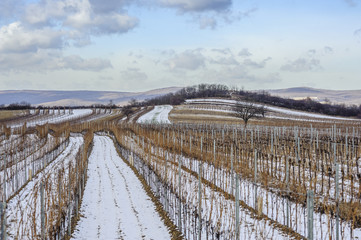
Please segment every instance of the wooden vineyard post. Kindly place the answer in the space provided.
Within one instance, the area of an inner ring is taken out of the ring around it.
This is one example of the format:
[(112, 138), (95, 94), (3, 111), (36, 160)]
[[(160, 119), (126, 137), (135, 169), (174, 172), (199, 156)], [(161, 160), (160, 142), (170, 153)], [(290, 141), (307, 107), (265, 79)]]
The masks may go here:
[(41, 239), (44, 240), (45, 238), (45, 211), (44, 206), (45, 208), (44, 203), (45, 203), (44, 198), (44, 186), (43, 182), (41, 182), (40, 187), (40, 194), (41, 210)]
[(254, 208), (256, 211), (257, 207), (257, 149), (255, 149), (254, 156)]
[[(15, 168), (15, 176), (16, 188), (16, 192), (19, 188), (19, 184), (18, 173), (18, 161), (17, 154), (15, 154), (15, 159), (16, 163)], [(18, 152), (18, 148), (16, 146), (16, 153)]]
[(7, 158), (5, 155), (4, 159), (3, 174), (4, 178), (3, 179), (3, 199), (2, 199), (5, 203), (7, 199), (6, 196), (6, 183), (7, 167)]
[(58, 175), (58, 200), (59, 204), (58, 202), (59, 208), (61, 205), (61, 199), (62, 201), (61, 197), (62, 193), (61, 188), (61, 171), (59, 168)]
[(348, 128), (346, 128), (345, 144), (345, 158), (348, 159)]
[(286, 208), (286, 226), (289, 227), (290, 227), (290, 218), (289, 213), (290, 215), (289, 207), (290, 209), (289, 202), (289, 158), (286, 158), (286, 181), (287, 187), (286, 192), (287, 190)]
[(213, 168), (213, 184), (216, 185), (216, 141), (214, 138), (213, 145), (213, 157), (214, 161)]
[(335, 190), (336, 208), (336, 240), (339, 240), (339, 165), (340, 164), (336, 163), (336, 168), (335, 185)]
[[(202, 194), (201, 195), (202, 187), (202, 183), (201, 179), (202, 173), (202, 156), (201, 158), (198, 162), (198, 175), (199, 179), (198, 186), (198, 240), (201, 240), (201, 232), (202, 228), (201, 224), (202, 224), (201, 218), (202, 210), (201, 200)], [(202, 155), (202, 150), (203, 140), (201, 136), (201, 146), (200, 144), (201, 152), (201, 157)]]
[(235, 232), (236, 234), (236, 240), (239, 240), (240, 238), (240, 228), (239, 209), (240, 205), (239, 207), (239, 176), (240, 175), (236, 174), (236, 181), (235, 198), (235, 206), (236, 214), (235, 212), (236, 228)]
[[(168, 211), (168, 188), (167, 185), (164, 189), (165, 201), (165, 211), (169, 212)], [(168, 180), (168, 167), (167, 169), (168, 161), (167, 163), (168, 157), (168, 151), (165, 156), (165, 182), (169, 181)]]
[[(71, 200), (71, 195), (70, 197), (71, 191), (70, 193), (71, 185), (71, 166), (69, 166), (68, 171), (68, 204), (70, 204)], [(71, 209), (69, 206), (68, 211), (68, 236), (71, 236)]]
[(313, 219), (314, 201), (314, 194), (313, 190), (308, 190), (307, 195), (307, 239), (309, 240), (313, 240)]
[[(182, 205), (181, 196), (181, 159), (182, 153), (179, 157), (178, 155), (178, 191), (179, 197), (178, 195), (179, 200), (178, 211), (178, 227), (180, 232), (182, 232), (182, 228), (181, 215), (181, 203)], [(182, 142), (181, 144), (181, 154), (182, 152)], [(182, 140), (182, 137), (181, 138)]]
[(230, 153), (231, 157), (231, 195), (235, 194), (234, 193), (234, 171), (233, 167), (234, 169), (233, 164), (233, 143), (231, 146), (231, 155)]
[(33, 151), (32, 156), (31, 160), (32, 158), (32, 172), (31, 179), (33, 177), (36, 170), (35, 169), (35, 162), (34, 157), (36, 149), (37, 150), (35, 146), (33, 146)]
[(189, 150), (192, 157), (192, 135), (190, 135), (189, 144)]
[(271, 139), (271, 153), (273, 156), (273, 147), (274, 143), (273, 138), (273, 133), (271, 129), (271, 135), (270, 133)]
[(2, 202), (0, 202), (0, 213), (1, 229), (0, 240), (5, 240), (6, 238), (6, 201)]

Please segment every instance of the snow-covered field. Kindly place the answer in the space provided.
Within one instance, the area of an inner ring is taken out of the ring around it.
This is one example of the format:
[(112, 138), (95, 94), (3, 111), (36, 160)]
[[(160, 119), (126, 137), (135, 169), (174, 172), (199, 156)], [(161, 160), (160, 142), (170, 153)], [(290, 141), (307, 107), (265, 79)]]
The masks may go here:
[[(17, 195), (8, 202), (7, 211), (7, 219), (8, 227), (7, 225), (8, 239), (34, 239), (35, 236), (40, 236), (41, 223), (40, 210), (40, 182), (46, 182), (51, 185), (46, 185), (46, 188), (55, 190), (55, 193), (50, 190), (45, 192), (45, 197), (48, 206), (53, 201), (57, 195), (57, 186), (58, 170), (67, 168), (70, 162), (74, 162), (75, 156), (83, 142), (83, 137), (71, 137), (69, 145), (59, 156), (29, 182), (20, 191)], [(55, 209), (48, 209), (48, 211), (55, 211)], [(52, 215), (48, 212), (48, 218)]]
[(145, 192), (140, 182), (132, 171), (123, 161), (117, 153), (113, 142), (109, 137), (101, 136), (95, 136), (93, 150), (89, 159), (88, 172), (88, 181), (86, 186), (80, 211), (82, 217), (80, 219), (73, 235), (73, 239), (127, 239), (131, 240), (140, 239), (171, 239), (166, 227), (157, 213), (154, 205)]
[[(29, 120), (25, 120), (28, 127), (33, 127), (37, 125), (40, 125), (48, 123), (59, 123), (72, 120), (78, 119), (92, 114), (92, 110), (90, 109), (74, 109), (72, 113), (66, 112), (66, 113), (47, 115), (38, 115), (33, 118)], [(12, 124), (10, 125), (12, 128), (21, 127), (24, 123), (22, 120), (21, 122)]]
[(166, 123), (170, 124), (170, 122), (168, 116), (173, 107), (169, 105), (162, 105), (160, 106), (155, 106), (155, 108), (151, 111), (141, 116), (137, 121), (137, 123)]
[[(176, 164), (172, 163), (171, 158), (175, 161), (181, 156), (172, 156), (167, 152), (159, 151), (155, 148), (151, 157), (143, 150), (148, 148), (141, 144), (138, 145), (134, 139), (126, 138), (125, 143), (138, 155), (151, 162), (152, 169), (158, 169), (158, 176), (162, 176), (162, 182), (165, 182), (167, 187), (172, 188), (172, 192), (182, 196), (184, 202), (182, 208), (182, 225), (183, 233), (187, 239), (199, 239), (192, 234), (197, 231), (194, 224), (198, 221), (193, 219), (198, 205), (198, 178), (187, 171), (180, 170), (181, 176), (181, 182), (179, 185), (179, 169)], [(226, 198), (221, 192), (216, 191), (206, 184), (202, 184), (202, 219), (203, 224), (202, 229), (201, 240), (212, 239), (218, 234), (218, 239), (235, 239), (235, 201)], [(287, 234), (276, 228), (271, 221), (264, 219), (259, 219), (247, 209), (241, 207), (239, 213), (240, 219), (240, 233), (241, 239), (293, 239)], [(174, 222), (177, 222), (178, 216), (177, 201), (167, 194), (163, 194), (164, 189), (159, 189), (159, 185), (155, 182), (151, 181), (155, 179), (149, 176), (146, 170), (144, 175), (148, 180), (148, 184), (153, 187), (153, 191), (157, 194), (161, 194), (164, 208), (167, 209)], [(134, 161), (134, 165), (140, 173), (144, 173), (144, 169), (140, 162), (139, 158), (135, 157), (129, 161)], [(161, 164), (164, 156), (168, 161), (166, 166)], [(163, 156), (156, 156), (157, 153)]]
[[(24, 118), (12, 123), (13, 134), (5, 137), (5, 127), (0, 138), (0, 199), (7, 199), (6, 215), (8, 239), (40, 239), (40, 183), (45, 183), (46, 233), (60, 233), (57, 237), (62, 238), (68, 229), (71, 216), (78, 220), (72, 226), (72, 239), (172, 239), (171, 233), (159, 214), (154, 203), (150, 198), (132, 169), (137, 169), (139, 174), (143, 176), (164, 210), (186, 239), (196, 239), (198, 219), (202, 222), (201, 239), (229, 239), (235, 239), (236, 214), (240, 216), (239, 226), (241, 239), (290, 239), (307, 236), (307, 208), (297, 199), (290, 199), (281, 194), (282, 188), (278, 189), (275, 184), (285, 178), (286, 160), (271, 158), (266, 154), (269, 146), (278, 147), (282, 145), (272, 130), (264, 145), (265, 154), (253, 159), (272, 169), (272, 185), (262, 185), (262, 181), (255, 177), (254, 181), (240, 170), (239, 195), (236, 194), (234, 171), (222, 164), (230, 159), (227, 150), (227, 137), (237, 136), (237, 129), (222, 131), (223, 142), (220, 133), (211, 131), (214, 150), (223, 161), (219, 166), (211, 161), (200, 161), (195, 153), (199, 147), (205, 145), (205, 155), (212, 151), (208, 142), (191, 141), (196, 137), (202, 139), (201, 131), (189, 136), (190, 151), (181, 152), (187, 132), (192, 132), (192, 127), (178, 136), (177, 131), (161, 132), (172, 127), (169, 116), (173, 106), (162, 105), (143, 115), (136, 121), (142, 125), (118, 124), (109, 120), (115, 113), (94, 113), (91, 109), (75, 110), (71, 113), (35, 115), (30, 118), (27, 127), (48, 123), (60, 123), (72, 120), (87, 122), (81, 130), (108, 131), (102, 135), (95, 135), (91, 155), (83, 151), (84, 135), (71, 133), (69, 139), (51, 129), (47, 135), (35, 133), (33, 128), (25, 134), (16, 134)], [(316, 149), (312, 136), (317, 136), (317, 150), (320, 134), (320, 143), (332, 143), (329, 139), (339, 139), (339, 146), (335, 152), (342, 157), (340, 168), (357, 173), (360, 161), (358, 149), (361, 144), (357, 127), (352, 129), (352, 138), (347, 139), (349, 129), (337, 129), (315, 131), (306, 129), (299, 134), (300, 138), (311, 135), (309, 145)], [(305, 159), (305, 164), (292, 165), (293, 174), (286, 176), (294, 183), (306, 179), (305, 188), (309, 188), (308, 179), (313, 177), (319, 180), (314, 183), (315, 195), (314, 204), (335, 205), (336, 180), (333, 175), (324, 179), (324, 175), (313, 169), (307, 169), (308, 163)], [(314, 239), (336, 238), (336, 225), (340, 227), (342, 239), (361, 239), (361, 228), (355, 228), (350, 220), (344, 219), (337, 225), (336, 216), (314, 210)], [(222, 99), (193, 99), (180, 106), (186, 112), (200, 116), (212, 116), (216, 119), (232, 118), (232, 107), (237, 101)], [(336, 117), (266, 106), (269, 119), (288, 119), (304, 121), (338, 122), (358, 126), (356, 119)], [(345, 178), (342, 182), (342, 201), (347, 203), (360, 196), (353, 191), (361, 188), (361, 181)], [(253, 139), (260, 138), (260, 131), (250, 132), (252, 143), (246, 142), (244, 146), (253, 146)], [(160, 123), (149, 132), (143, 131), (149, 127), (144, 123)], [(85, 160), (84, 155), (89, 156), (87, 172), (81, 168)], [(236, 212), (235, 197), (240, 200), (241, 208)], [(278, 131), (297, 131), (293, 127), (287, 130), (282, 126)], [(243, 160), (250, 164), (253, 158), (247, 155)], [(78, 216), (76, 207), (80, 197), (82, 197)], [(146, 107), (129, 118), (139, 117)], [(349, 167), (343, 160), (343, 156), (353, 163)], [(64, 225), (58, 231), (54, 224), (59, 222)], [(81, 180), (86, 172), (88, 176), (86, 184)], [(288, 157), (296, 162), (296, 156), (289, 153)], [(324, 150), (331, 150), (330, 144), (324, 144)], [(340, 134), (346, 131), (346, 141)], [(351, 156), (347, 152), (350, 148), (354, 149)], [(320, 197), (325, 188), (329, 192)], [(117, 150), (121, 151), (124, 160), (119, 156)], [(135, 168), (130, 168), (123, 160), (130, 164)], [(248, 154), (247, 149), (239, 154)], [(202, 211), (197, 214), (200, 204)], [(157, 126), (161, 131), (153, 131)], [(114, 138), (109, 137), (112, 131)], [(114, 139), (119, 141), (115, 146)], [(285, 230), (287, 224), (291, 228)], [(163, 142), (169, 142), (168, 147)], [(283, 134), (280, 139), (286, 138)]]
[[(2, 189), (2, 193), (5, 198), (8, 199), (22, 187), (34, 174), (45, 166), (47, 162), (52, 160), (57, 157), (55, 152), (52, 151), (58, 147), (61, 142), (60, 148), (57, 152), (66, 147), (69, 142), (65, 142), (65, 137), (57, 140), (49, 134), (48, 136), (40, 141), (33, 141), (33, 145), (29, 146), (22, 151), (13, 152), (15, 153), (12, 157), (12, 165), (7, 167), (5, 171), (2, 169), (0, 172), (0, 185), (4, 186), (5, 189)], [(3, 166), (9, 160), (4, 159)], [(35, 139), (36, 136), (30, 135)], [(5, 178), (5, 184), (3, 183)]]

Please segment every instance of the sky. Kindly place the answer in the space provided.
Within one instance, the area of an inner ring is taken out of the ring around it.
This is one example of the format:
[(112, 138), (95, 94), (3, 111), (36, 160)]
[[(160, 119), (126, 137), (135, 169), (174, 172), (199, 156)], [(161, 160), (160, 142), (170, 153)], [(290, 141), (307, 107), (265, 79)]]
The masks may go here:
[(361, 0), (179, 0), (0, 0), (0, 90), (91, 90), (114, 91), (142, 91), (173, 86), (182, 87), (203, 83), (217, 83), (248, 90), (290, 88), (302, 86), (338, 90), (361, 89)]

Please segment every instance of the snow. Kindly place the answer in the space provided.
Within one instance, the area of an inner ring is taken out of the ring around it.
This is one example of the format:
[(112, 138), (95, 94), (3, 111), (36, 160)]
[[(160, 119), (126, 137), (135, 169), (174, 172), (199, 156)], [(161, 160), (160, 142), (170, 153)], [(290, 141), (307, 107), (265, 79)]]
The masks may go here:
[[(91, 109), (75, 109), (74, 108), (73, 113), (66, 112), (65, 114), (62, 113), (57, 115), (56, 110), (54, 115), (39, 115), (35, 117), (31, 120), (26, 120), (27, 126), (29, 127), (33, 127), (37, 125), (42, 125), (48, 123), (59, 123), (67, 121), (81, 118), (89, 115), (93, 113)], [(12, 123), (11, 128), (20, 127), (25, 123), (23, 122), (19, 123), (13, 124)]]
[[(24, 151), (17, 150), (13, 156), (12, 161), (17, 163), (11, 166), (6, 168), (6, 172), (5, 170), (0, 171), (0, 183), (4, 185), (4, 179), (6, 179), (5, 185), (6, 199), (7, 199), (17, 192), (28, 180), (32, 176), (28, 175), (28, 170), (32, 170), (32, 174), (34, 174), (43, 167), (46, 161), (49, 161), (49, 155), (56, 157), (53, 150), (58, 146), (56, 140), (50, 133), (47, 137), (38, 141), (28, 141), (33, 144), (29, 146)], [(65, 138), (61, 138), (58, 142), (63, 144), (62, 147), (66, 146)], [(34, 135), (29, 135), (27, 139), (36, 139)], [(15, 145), (16, 143), (20, 144), (16, 140)], [(2, 165), (6, 162), (2, 162), (1, 165)], [(3, 177), (5, 173), (6, 178)], [(16, 180), (14, 182), (14, 176)]]
[(140, 117), (137, 121), (137, 123), (165, 123), (169, 124), (172, 122), (170, 122), (168, 117), (169, 113), (173, 108), (171, 105), (161, 105), (159, 106), (155, 106), (153, 110), (147, 113)]
[[(267, 188), (258, 184), (257, 196), (265, 200), (261, 211), (271, 219), (281, 224), (286, 225), (285, 221), (286, 217), (287, 207), (286, 203), (288, 201), (290, 221), (293, 230), (303, 236), (307, 236), (307, 212), (305, 207), (301, 204), (290, 201)], [(160, 159), (165, 158), (168, 160), (168, 170), (170, 175), (167, 180), (177, 186), (177, 170), (171, 162), (175, 164), (179, 158), (182, 166), (196, 173), (198, 172), (199, 160), (188, 158), (184, 156), (172, 153), (162, 148), (151, 146), (152, 151), (151, 158), (153, 163), (157, 162), (156, 157)], [(213, 165), (203, 162), (203, 177), (229, 193), (233, 195), (234, 193), (231, 188), (233, 175), (226, 169), (214, 169)], [(334, 239), (336, 235), (335, 228), (329, 228), (330, 225), (334, 226), (336, 221), (334, 217), (314, 211), (314, 228), (318, 231), (314, 231), (315, 239), (328, 239), (331, 235)], [(182, 170), (182, 196), (187, 197), (187, 205), (194, 203), (198, 195), (192, 195), (192, 189), (198, 189), (194, 184), (198, 180), (186, 172)], [(240, 189), (240, 195), (239, 199), (253, 208), (255, 192), (255, 184), (251, 181), (241, 176)], [(361, 239), (361, 228), (352, 228), (350, 221), (341, 221), (340, 224), (342, 239), (357, 239)], [(213, 190), (204, 185), (205, 193), (206, 205), (210, 206), (213, 198), (219, 199), (218, 203), (214, 203), (215, 206), (222, 205), (224, 209), (232, 209), (231, 204), (228, 204), (226, 199), (222, 199), (222, 196), (216, 193), (212, 193)], [(131, 139), (127, 139), (128, 146), (142, 156), (147, 156), (143, 149), (147, 149), (149, 146), (143, 146), (141, 140), (139, 145)], [(252, 225), (246, 213), (245, 214), (241, 208), (240, 213), (242, 221), (248, 222), (247, 225)], [(261, 223), (267, 233), (271, 228), (264, 222), (260, 223), (254, 222), (255, 230)], [(209, 214), (212, 216), (218, 216), (218, 212), (208, 213), (207, 207), (204, 208), (205, 219), (209, 219)], [(282, 234), (276, 231), (276, 229), (272, 229), (273, 239), (280, 239)], [(226, 228), (230, 228), (229, 220), (223, 216), (222, 221)], [(241, 223), (241, 233), (248, 228)], [(325, 199), (320, 199), (317, 195), (314, 202), (324, 201)], [(329, 196), (335, 195), (331, 189)], [(249, 234), (247, 230), (243, 234)], [(259, 229), (254, 232), (261, 232)], [(345, 187), (349, 184), (345, 182)], [(245, 238), (251, 238), (251, 235)], [(155, 165), (152, 169), (156, 169)], [(216, 175), (212, 174), (216, 171)], [(358, 189), (358, 185), (354, 187)], [(215, 221), (219, 218), (216, 217)]]
[[(305, 117), (334, 120), (357, 120), (355, 119), (347, 118), (324, 115), (315, 113), (304, 112), (295, 110), (287, 109), (279, 107), (269, 106), (265, 106), (266, 110), (278, 113), (289, 115), (304, 117)], [(226, 104), (234, 104), (238, 101), (234, 100), (220, 99), (188, 99), (187, 98), (186, 103), (205, 103)], [(242, 104), (248, 104), (250, 103), (244, 102), (239, 102)], [(253, 104), (256, 106), (262, 106), (259, 104)], [(225, 110), (223, 111), (230, 112), (226, 110)], [(212, 109), (208, 109), (206, 110), (210, 110)]]
[[(137, 154), (146, 158), (151, 159), (152, 169), (158, 169), (158, 174), (174, 192), (179, 192), (178, 186), (180, 186), (181, 195), (186, 203), (183, 207), (188, 212), (194, 212), (198, 204), (198, 179), (187, 171), (181, 170), (181, 184), (179, 184), (178, 177), (179, 171), (178, 167), (174, 163), (179, 156), (173, 155), (159, 148), (154, 148), (151, 155), (147, 155), (143, 150), (149, 148), (140, 141), (139, 146), (133, 138), (126, 138), (127, 147), (133, 149)], [(208, 228), (208, 231), (216, 231), (221, 233), (220, 239), (234, 239), (234, 228), (235, 224), (234, 220), (235, 204), (233, 200), (226, 199), (223, 194), (213, 189), (206, 184), (202, 184), (202, 219), (207, 221), (212, 227)], [(241, 239), (290, 239), (290, 237), (273, 226), (272, 222), (265, 219), (257, 219), (254, 214), (241, 207), (239, 212), (240, 216), (240, 229)], [(177, 213), (176, 207), (174, 199), (167, 197), (168, 205), (174, 208), (168, 212), (175, 222), (178, 217)], [(184, 225), (184, 229), (189, 229), (191, 232), (187, 231), (182, 233), (187, 234), (186, 239), (195, 239), (192, 233), (195, 229), (193, 224)], [(138, 168), (139, 172), (143, 172), (144, 170), (141, 164), (137, 163), (137, 157), (134, 157), (135, 161), (134, 166)], [(204, 225), (202, 228), (202, 240), (208, 238), (207, 229)], [(150, 183), (155, 193), (163, 192), (163, 190), (159, 190), (156, 183)], [(167, 166), (159, 165), (162, 158), (167, 160)], [(147, 176), (147, 170), (144, 175)], [(182, 218), (184, 222), (184, 214)], [(153, 179), (151, 176), (149, 179)], [(195, 216), (189, 216), (190, 218)]]
[(172, 239), (166, 227), (157, 213), (154, 205), (147, 195), (137, 177), (118, 155), (113, 142), (109, 137), (101, 136), (95, 136), (93, 151), (89, 159), (88, 172), (88, 180), (86, 186), (80, 211), (82, 217), (80, 218), (72, 239)]
[(68, 167), (69, 162), (75, 161), (75, 156), (83, 142), (83, 137), (70, 137), (70, 141), (69, 145), (59, 156), (37, 175), (27, 184), (20, 191), (16, 196), (9, 201), (7, 208), (7, 215), (8, 213), (7, 222), (8, 224), (7, 229), (9, 234), (8, 239), (30, 239), (37, 234), (33, 232), (35, 227), (37, 233), (40, 233), (40, 193), (39, 189), (40, 183), (46, 180), (52, 180), (47, 182), (53, 185), (46, 188), (56, 189), (57, 175), (59, 169)]

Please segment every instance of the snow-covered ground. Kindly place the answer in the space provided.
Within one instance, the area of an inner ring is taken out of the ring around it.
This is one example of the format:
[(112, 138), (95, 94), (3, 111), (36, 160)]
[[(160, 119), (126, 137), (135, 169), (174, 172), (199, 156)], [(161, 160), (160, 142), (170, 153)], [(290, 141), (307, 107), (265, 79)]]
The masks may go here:
[[(276, 118), (283, 119), (288, 119), (296, 117), (300, 117), (313, 118), (329, 120), (357, 120), (355, 119), (340, 117), (338, 117), (320, 114), (306, 112), (295, 110), (272, 106), (270, 106), (266, 105), (265, 109), (271, 112), (272, 112), (289, 116), (290, 117), (281, 117), (277, 116)], [(218, 99), (186, 99), (186, 104), (207, 104), (225, 105), (232, 106), (237, 102), (236, 100)], [(221, 110), (227, 112), (232, 112), (230, 109), (228, 110)], [(239, 103), (246, 104), (250, 104), (246, 102), (241, 102)], [(262, 106), (259, 104), (253, 104), (256, 106)], [(207, 110), (213, 110), (211, 109), (204, 109)], [(218, 109), (214, 109), (215, 112)], [(220, 111), (219, 108), (218, 111)]]
[[(58, 177), (58, 170), (63, 169), (67, 169), (69, 163), (75, 161), (75, 156), (83, 142), (83, 137), (71, 137), (69, 145), (60, 155), (26, 185), (20, 191), (17, 195), (8, 202), (7, 209), (7, 221), (8, 225), (7, 227), (8, 239), (35, 239), (35, 236), (40, 236), (40, 227), (41, 223), (40, 212), (40, 183), (45, 181), (49, 184), (45, 188), (55, 190), (55, 193), (50, 191), (50, 194), (45, 193), (45, 198), (48, 204), (55, 199), (52, 194), (57, 194), (57, 187), (56, 185)], [(56, 209), (47, 209), (47, 211), (53, 211)], [(49, 219), (51, 214), (48, 213)], [(64, 185), (66, 182), (64, 178)]]
[[(67, 112), (64, 114), (44, 115), (38, 115), (30, 120), (25, 120), (27, 124), (28, 127), (32, 127), (38, 125), (42, 125), (48, 123), (59, 123), (67, 121), (72, 120), (78, 119), (92, 114), (92, 109), (74, 109), (72, 113)], [(25, 123), (22, 121), (17, 123), (9, 125), (13, 128), (20, 127)]]
[(140, 117), (137, 121), (137, 123), (166, 123), (170, 124), (170, 122), (168, 116), (173, 107), (170, 105), (162, 105), (158, 106), (154, 106), (156, 107), (151, 111), (147, 113)]
[[(43, 168), (46, 163), (57, 157), (57, 155), (61, 150), (67, 146), (67, 142), (64, 142), (66, 138), (60, 138), (57, 140), (49, 134), (46, 139), (43, 139), (43, 141), (33, 141), (33, 145), (23, 151), (17, 151), (12, 157), (12, 165), (7, 167), (5, 172), (3, 169), (0, 172), (0, 182), (3, 189), (1, 189), (1, 193), (8, 199), (20, 189), (36, 172)], [(5, 164), (6, 158), (1, 163), (1, 168)], [(58, 146), (60, 147), (55, 153), (54, 150)], [(34, 135), (30, 135), (32, 137), (36, 138)]]
[[(185, 203), (182, 211), (194, 214), (197, 210), (198, 198), (198, 178), (186, 171), (181, 170), (181, 184), (179, 184), (179, 169), (171, 160), (172, 156), (165, 152), (154, 150), (150, 156), (143, 150), (149, 147), (138, 145), (134, 139), (126, 138), (125, 142), (128, 148), (133, 149), (137, 155), (143, 156), (143, 159), (148, 159), (151, 164), (152, 169), (156, 171), (169, 188), (173, 189), (173, 193), (179, 194), (180, 189), (181, 195)], [(202, 228), (202, 240), (212, 239), (211, 234), (216, 232), (220, 234), (217, 239), (235, 239), (235, 202), (226, 198), (223, 194), (213, 189), (206, 184), (202, 184), (202, 220), (208, 224), (208, 229), (204, 224)], [(240, 218), (240, 231), (241, 239), (294, 239), (281, 231), (269, 221), (265, 219), (258, 219), (247, 209), (240, 208), (239, 214)], [(153, 191), (157, 194), (161, 193), (160, 201), (164, 200), (165, 194), (168, 201), (162, 202), (165, 209), (171, 208), (168, 212), (173, 221), (177, 221), (178, 218), (176, 201), (170, 196), (163, 193), (164, 189), (160, 190), (158, 185), (154, 183), (150, 183), (154, 178), (149, 176), (142, 166), (139, 162), (139, 158), (134, 157), (134, 165), (140, 173), (147, 177), (149, 185), (153, 187)], [(183, 235), (186, 235), (186, 239), (198, 239), (193, 234), (195, 231), (194, 220), (194, 215), (186, 216), (182, 214)], [(168, 158), (167, 164), (162, 166), (161, 158)], [(156, 153), (162, 155), (157, 159)], [(193, 221), (193, 225), (189, 223)], [(175, 162), (177, 157), (174, 157)], [(213, 237), (217, 236), (214, 233)], [(187, 222), (187, 220), (193, 219)]]
[[(305, 207), (301, 204), (290, 201), (264, 186), (258, 185), (257, 190), (257, 196), (262, 199), (264, 203), (261, 208), (263, 213), (271, 219), (280, 224), (287, 225), (286, 220), (287, 212), (289, 212), (290, 225), (294, 231), (303, 236), (307, 236), (307, 212)], [(185, 157), (154, 146), (143, 146), (141, 140), (139, 145), (132, 139), (127, 139), (128, 148), (130, 148), (142, 155), (144, 159), (150, 158), (154, 169), (159, 168), (159, 163), (157, 159), (167, 158), (168, 163), (172, 162), (176, 165), (179, 159), (184, 167), (196, 173), (198, 172), (198, 160)], [(234, 180), (234, 176), (227, 169), (214, 169), (213, 165), (203, 162), (203, 177), (214, 184), (232, 195), (234, 194), (232, 179)], [(335, 218), (327, 214), (322, 214), (316, 211), (314, 213), (314, 230), (315, 239), (335, 239), (336, 235), (335, 226), (336, 222)], [(240, 195), (239, 199), (249, 206), (254, 208), (255, 197), (255, 184), (251, 181), (241, 176), (242, 180), (240, 183)], [(342, 239), (361, 239), (361, 229), (352, 227), (350, 222), (346, 221), (340, 221), (340, 235)], [(191, 196), (189, 189), (196, 189), (195, 185), (182, 192), (182, 196)], [(227, 200), (221, 200), (215, 205), (227, 204)], [(169, 182), (176, 181), (176, 169), (173, 175), (173, 179), (169, 179)], [(143, 149), (152, 149), (151, 154), (145, 153)], [(227, 219), (223, 219), (221, 222), (227, 226)], [(181, 183), (182, 188), (188, 184), (186, 181)], [(168, 171), (171, 171), (172, 165), (168, 164)], [(335, 195), (331, 188), (329, 196)], [(316, 202), (325, 200), (317, 197)], [(247, 216), (243, 214), (241, 219), (247, 219)], [(187, 200), (187, 204), (191, 204), (192, 200)], [(207, 201), (213, 197), (206, 197)], [(181, 179), (188, 179), (190, 176), (183, 178)], [(186, 171), (183, 176), (187, 176)], [(277, 232), (272, 232), (272, 234), (277, 234)], [(205, 219), (209, 219), (206, 215)], [(192, 180), (191, 183), (197, 180)], [(358, 189), (358, 184), (355, 188)], [(215, 216), (218, 214), (211, 214)]]
[(80, 219), (73, 235), (73, 239), (157, 239), (172, 239), (166, 227), (157, 213), (154, 205), (147, 195), (137, 177), (118, 155), (113, 142), (109, 137), (101, 136), (95, 136), (93, 151), (89, 159), (88, 172), (88, 179), (83, 198), (82, 205), (80, 211), (82, 217)]

